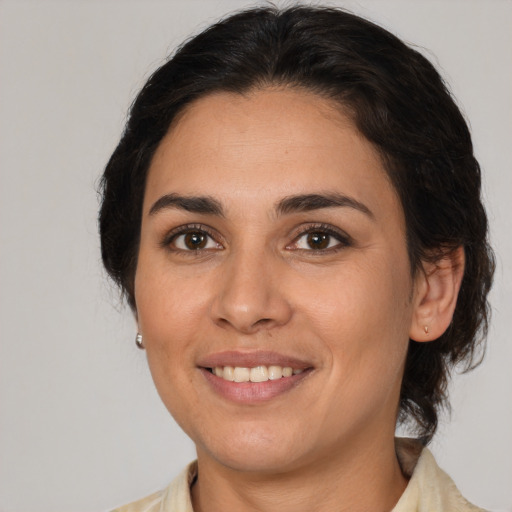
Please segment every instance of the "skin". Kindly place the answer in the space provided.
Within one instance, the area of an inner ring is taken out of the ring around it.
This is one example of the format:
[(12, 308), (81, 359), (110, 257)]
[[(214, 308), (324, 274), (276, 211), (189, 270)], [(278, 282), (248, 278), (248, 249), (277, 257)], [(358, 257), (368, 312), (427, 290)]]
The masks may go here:
[[(292, 511), (390, 511), (407, 485), (394, 452), (394, 433), (401, 381), (409, 337), (425, 342), (440, 335), (450, 321), (460, 280), (462, 253), (458, 252), (459, 267), (449, 262), (412, 275), (406, 251), (404, 213), (375, 149), (333, 103), (305, 91), (269, 88), (242, 95), (220, 93), (201, 98), (187, 108), (160, 144), (150, 167), (146, 188), (135, 289), (137, 321), (144, 340), (152, 376), (164, 404), (197, 446), (199, 477), (191, 492), (195, 511), (239, 510)], [(296, 386), (269, 400), (244, 404), (224, 398), (211, 387), (198, 365), (203, 357), (227, 350), (247, 351), (268, 350), (307, 361), (312, 369)], [(292, 195), (330, 193), (347, 196), (368, 208), (369, 213), (349, 205), (302, 211), (276, 212), (276, 204)], [(213, 197), (223, 209), (223, 215), (193, 212), (169, 205), (151, 213), (152, 206), (165, 194)], [(194, 232), (208, 231), (204, 249), (188, 250), (178, 228), (192, 224)], [(324, 232), (324, 224), (344, 235), (338, 238), (331, 234), (327, 250), (310, 248), (305, 231)]]

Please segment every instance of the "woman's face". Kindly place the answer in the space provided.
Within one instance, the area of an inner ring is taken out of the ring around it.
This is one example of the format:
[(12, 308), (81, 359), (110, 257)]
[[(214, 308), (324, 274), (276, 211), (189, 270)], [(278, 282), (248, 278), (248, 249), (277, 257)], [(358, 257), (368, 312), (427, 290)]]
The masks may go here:
[(268, 89), (241, 95), (218, 93), (193, 102), (162, 141), (151, 164), (146, 187), (135, 291), (139, 330), (143, 335), (150, 367), (159, 394), (172, 415), (194, 441), (200, 458), (241, 470), (277, 472), (344, 454), (393, 435), (401, 381), (415, 302), (415, 288), (406, 251), (404, 216), (398, 199), (374, 148), (330, 102), (305, 91)]

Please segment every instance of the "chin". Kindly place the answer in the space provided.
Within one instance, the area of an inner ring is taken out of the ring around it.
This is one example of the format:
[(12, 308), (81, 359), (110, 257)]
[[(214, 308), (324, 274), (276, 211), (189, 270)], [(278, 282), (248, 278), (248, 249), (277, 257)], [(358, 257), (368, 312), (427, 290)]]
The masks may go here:
[(297, 451), (297, 446), (301, 445), (300, 441), (294, 442), (284, 436), (278, 436), (276, 431), (267, 432), (261, 429), (240, 428), (232, 435), (226, 435), (222, 440), (212, 441), (201, 448), (201, 444), (196, 444), (199, 458), (204, 454), (209, 458), (214, 459), (224, 466), (237, 471), (248, 472), (274, 473), (289, 469), (295, 465), (300, 455)]
[(290, 453), (278, 454), (271, 451), (251, 450), (244, 453), (223, 453), (216, 457), (217, 462), (230, 469), (241, 472), (248, 473), (273, 474), (285, 472), (289, 471), (297, 465), (297, 461), (290, 458)]

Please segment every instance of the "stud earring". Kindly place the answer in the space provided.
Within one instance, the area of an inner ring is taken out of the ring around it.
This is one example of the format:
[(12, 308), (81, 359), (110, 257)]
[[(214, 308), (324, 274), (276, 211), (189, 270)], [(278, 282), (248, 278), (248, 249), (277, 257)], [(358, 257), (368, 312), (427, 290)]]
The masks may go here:
[(139, 349), (144, 350), (143, 338), (141, 334), (139, 333), (137, 333), (135, 340), (136, 345)]

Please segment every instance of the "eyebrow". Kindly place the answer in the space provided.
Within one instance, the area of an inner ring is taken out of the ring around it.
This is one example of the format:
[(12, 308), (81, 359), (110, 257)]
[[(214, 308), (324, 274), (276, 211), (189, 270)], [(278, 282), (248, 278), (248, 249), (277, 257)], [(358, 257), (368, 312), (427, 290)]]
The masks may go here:
[(172, 208), (180, 209), (195, 213), (203, 214), (207, 214), (219, 216), (224, 216), (222, 205), (215, 199), (209, 196), (181, 196), (177, 194), (168, 194), (161, 197), (154, 203), (149, 212), (151, 216), (162, 210)]
[(348, 207), (359, 211), (374, 219), (373, 213), (365, 204), (351, 197), (337, 193), (326, 193), (324, 194), (312, 194), (296, 195), (284, 198), (277, 205), (276, 209), (278, 214), (283, 215), (295, 212), (306, 212), (325, 208), (340, 207)]
[[(289, 196), (284, 198), (278, 202), (275, 209), (278, 215), (284, 215), (297, 212), (307, 212), (326, 208), (341, 207), (348, 207), (359, 211), (374, 219), (374, 215), (366, 205), (351, 197), (337, 193), (326, 193), (324, 194), (306, 194)], [(173, 193), (162, 196), (154, 203), (149, 211), (149, 215), (153, 215), (165, 209), (179, 209), (200, 214), (206, 214), (224, 217), (224, 211), (220, 202), (211, 196), (181, 196)]]

